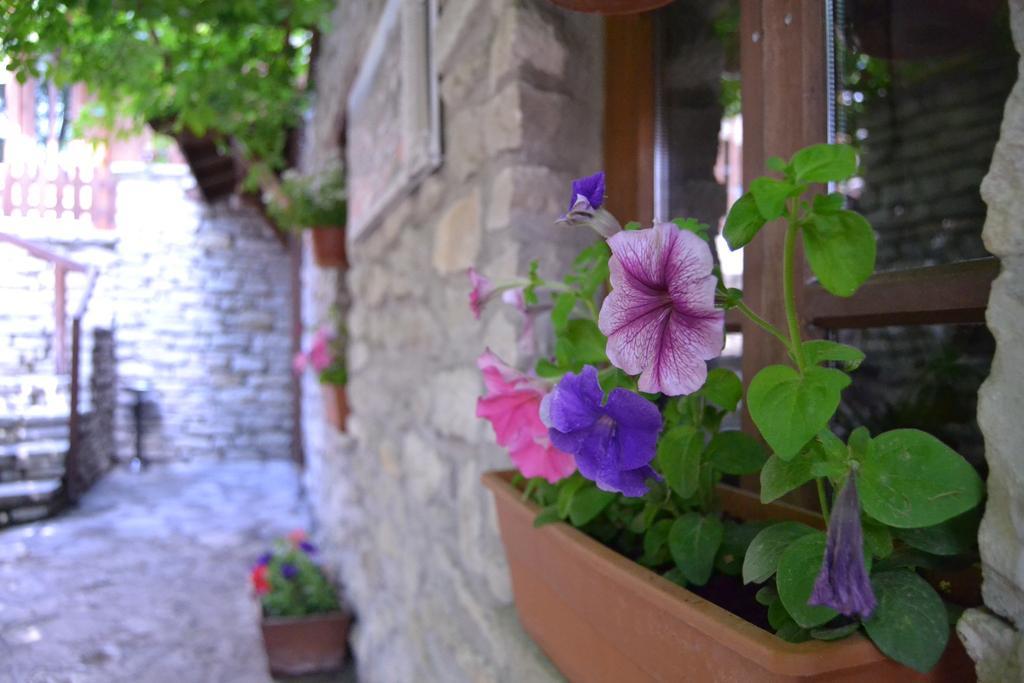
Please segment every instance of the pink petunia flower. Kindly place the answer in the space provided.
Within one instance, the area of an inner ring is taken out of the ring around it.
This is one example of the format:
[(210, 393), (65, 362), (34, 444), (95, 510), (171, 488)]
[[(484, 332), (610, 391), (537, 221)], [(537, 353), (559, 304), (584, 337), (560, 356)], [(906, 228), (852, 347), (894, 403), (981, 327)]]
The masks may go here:
[(495, 294), (496, 290), (490, 279), (479, 273), (475, 268), (469, 267), (468, 274), (472, 288), (470, 292), (470, 307), (475, 319), (479, 320), (484, 306), (491, 297)]
[(292, 364), (293, 372), (298, 375), (304, 372), (308, 364), (308, 360), (306, 354), (299, 350), (293, 357)]
[(680, 229), (672, 223), (660, 223), (649, 229), (616, 233), (607, 241), (613, 253), (609, 262), (612, 291), (606, 298), (599, 314), (599, 328), (608, 339), (606, 351), (611, 364), (632, 375), (640, 374), (638, 387), (641, 391), (675, 396), (692, 393), (703, 385), (707, 376), (706, 361), (721, 355), (724, 338), (724, 312), (714, 306), (716, 279), (712, 273), (713, 261), (708, 244), (694, 233)]
[(320, 328), (315, 333), (309, 350), (306, 355), (309, 363), (316, 372), (321, 372), (329, 367), (333, 361), (330, 346), (333, 337), (327, 328)]
[(489, 420), (494, 428), (497, 443), (508, 450), (513, 461), (525, 477), (544, 477), (551, 484), (571, 475), (576, 469), (573, 457), (554, 447), (550, 441), (548, 429), (540, 419), (540, 405), (543, 398), (550, 390), (550, 386), (542, 381), (529, 377), (508, 366), (488, 349), (478, 359), (477, 363), (483, 375), (487, 395), (478, 398), (476, 416)]

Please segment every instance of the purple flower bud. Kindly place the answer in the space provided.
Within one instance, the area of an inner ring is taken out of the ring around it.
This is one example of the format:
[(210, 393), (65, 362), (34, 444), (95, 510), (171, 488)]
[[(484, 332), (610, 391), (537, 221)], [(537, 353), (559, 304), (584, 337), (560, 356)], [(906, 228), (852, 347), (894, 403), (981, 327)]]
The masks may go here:
[(293, 565), (289, 563), (283, 563), (281, 566), (281, 573), (284, 578), (289, 581), (293, 579), (297, 576), (299, 572), (297, 568)]
[(313, 554), (317, 553), (318, 549), (313, 543), (306, 541), (302, 541), (298, 544), (300, 549), (307, 554)]
[(593, 175), (574, 180), (572, 187), (572, 197), (569, 203), (570, 212), (577, 205), (581, 198), (586, 200), (590, 207), (595, 210), (600, 208), (603, 203), (605, 192), (605, 173), (602, 171)]
[(266, 552), (259, 556), (257, 562), (257, 566), (265, 566), (269, 564), (272, 558), (272, 553)]
[(808, 604), (831, 607), (847, 617), (856, 615), (863, 619), (869, 618), (877, 605), (865, 563), (860, 504), (856, 486), (856, 471), (851, 471), (840, 493), (834, 500), (827, 537), (826, 552)]

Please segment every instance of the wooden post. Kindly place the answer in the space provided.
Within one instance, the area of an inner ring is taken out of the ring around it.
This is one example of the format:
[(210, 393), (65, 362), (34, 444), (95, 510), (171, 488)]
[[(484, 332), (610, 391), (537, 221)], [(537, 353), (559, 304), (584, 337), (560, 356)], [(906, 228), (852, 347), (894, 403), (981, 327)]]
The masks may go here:
[(63, 374), (67, 371), (66, 354), (66, 269), (64, 265), (56, 262), (54, 267), (55, 283), (54, 319), (55, 321), (54, 342), (56, 369), (57, 374)]
[(69, 446), (65, 462), (64, 487), (70, 501), (75, 503), (79, 494), (78, 462), (80, 443), (80, 419), (79, 408), (81, 353), (81, 321), (79, 317), (75, 317), (72, 321), (71, 342), (71, 376), (69, 406), (70, 410), (68, 428), (68, 440)]

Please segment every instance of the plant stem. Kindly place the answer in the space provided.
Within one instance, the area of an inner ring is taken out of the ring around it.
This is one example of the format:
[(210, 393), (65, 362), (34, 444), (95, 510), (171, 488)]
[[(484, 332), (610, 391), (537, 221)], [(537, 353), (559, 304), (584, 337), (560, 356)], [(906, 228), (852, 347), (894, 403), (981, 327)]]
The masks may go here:
[(826, 529), (828, 528), (830, 520), (830, 513), (824, 486), (824, 478), (818, 477), (816, 481), (820, 507), (825, 521)]
[(538, 484), (537, 478), (532, 478), (528, 480), (523, 492), (522, 499), (524, 501), (530, 500)]
[(795, 268), (794, 264), (797, 227), (795, 213), (792, 204), (787, 219), (787, 228), (785, 238), (783, 260), (783, 285), (785, 308), (790, 337), (790, 346), (794, 359), (801, 374), (804, 372), (805, 364), (795, 300)]
[(744, 302), (740, 301), (736, 307), (753, 322), (780, 341), (786, 348), (792, 351), (790, 341), (773, 325), (760, 316), (746, 305)]

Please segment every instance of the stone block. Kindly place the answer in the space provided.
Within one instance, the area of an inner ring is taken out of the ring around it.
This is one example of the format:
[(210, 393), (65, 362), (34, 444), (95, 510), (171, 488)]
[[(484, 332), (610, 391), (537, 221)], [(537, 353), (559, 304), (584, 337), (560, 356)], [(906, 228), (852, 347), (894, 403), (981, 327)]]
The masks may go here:
[(542, 74), (554, 78), (561, 78), (565, 73), (568, 55), (566, 44), (561, 40), (555, 27), (541, 16), (530, 6), (513, 3), (506, 6), (501, 16), (491, 50), (490, 81), (495, 91), (504, 78), (516, 76), (522, 66), (527, 66)]
[(442, 274), (448, 274), (466, 270), (474, 264), (481, 245), (481, 213), (479, 189), (475, 188), (469, 193), (451, 205), (439, 221), (435, 229), (432, 262), (435, 270)]

